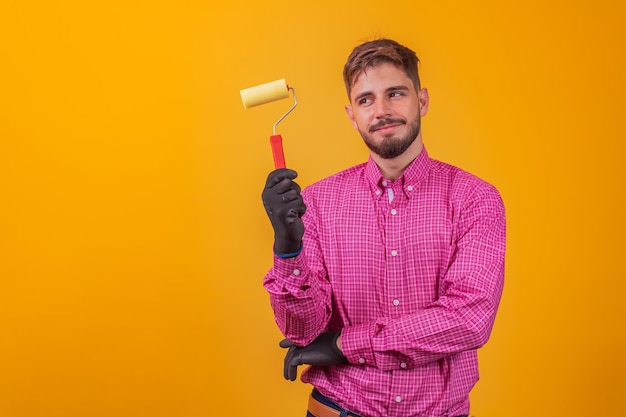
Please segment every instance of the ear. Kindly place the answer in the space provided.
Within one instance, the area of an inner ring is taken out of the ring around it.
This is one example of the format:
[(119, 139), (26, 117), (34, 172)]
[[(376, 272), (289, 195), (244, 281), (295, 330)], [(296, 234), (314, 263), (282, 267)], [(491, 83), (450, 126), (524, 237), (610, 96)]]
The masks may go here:
[(420, 116), (422, 117), (426, 115), (428, 110), (429, 104), (429, 96), (427, 88), (421, 88), (418, 92), (418, 98), (420, 106)]
[(353, 110), (351, 106), (350, 105), (346, 105), (345, 108), (346, 113), (352, 124), (355, 129), (358, 130), (358, 126), (354, 118)]

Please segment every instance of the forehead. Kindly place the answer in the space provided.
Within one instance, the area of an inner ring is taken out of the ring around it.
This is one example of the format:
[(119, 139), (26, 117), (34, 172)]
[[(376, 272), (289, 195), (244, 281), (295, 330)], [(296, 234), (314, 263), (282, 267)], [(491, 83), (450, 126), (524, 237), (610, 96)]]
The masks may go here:
[(403, 69), (402, 69), (386, 61), (375, 66), (367, 68), (357, 76), (352, 87), (351, 94), (351, 98), (362, 93), (371, 91), (373, 93), (383, 91), (390, 87), (397, 86), (408, 86), (413, 89), (414, 85)]

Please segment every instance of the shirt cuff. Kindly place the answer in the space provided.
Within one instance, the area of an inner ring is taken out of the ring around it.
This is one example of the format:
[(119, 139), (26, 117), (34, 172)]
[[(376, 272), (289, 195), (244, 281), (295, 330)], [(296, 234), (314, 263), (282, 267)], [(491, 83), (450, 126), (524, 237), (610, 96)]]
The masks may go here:
[(271, 274), (271, 277), (275, 284), (273, 288), (279, 292), (286, 291), (293, 294), (300, 293), (305, 282), (308, 278), (308, 268), (304, 254), (302, 253), (292, 258), (281, 258), (278, 256), (274, 255), (274, 262)]
[(342, 351), (350, 363), (358, 365), (362, 365), (377, 366), (374, 355), (371, 343), (372, 327), (375, 324), (365, 323), (357, 325), (345, 327), (341, 333), (341, 339)]

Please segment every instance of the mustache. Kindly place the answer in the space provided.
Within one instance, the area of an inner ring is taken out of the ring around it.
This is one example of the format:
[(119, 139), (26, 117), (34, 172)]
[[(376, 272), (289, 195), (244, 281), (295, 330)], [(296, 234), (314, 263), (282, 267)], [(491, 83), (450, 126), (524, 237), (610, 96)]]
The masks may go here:
[(369, 132), (371, 133), (387, 125), (392, 124), (406, 124), (406, 121), (402, 119), (392, 118), (386, 118), (373, 125), (369, 127)]

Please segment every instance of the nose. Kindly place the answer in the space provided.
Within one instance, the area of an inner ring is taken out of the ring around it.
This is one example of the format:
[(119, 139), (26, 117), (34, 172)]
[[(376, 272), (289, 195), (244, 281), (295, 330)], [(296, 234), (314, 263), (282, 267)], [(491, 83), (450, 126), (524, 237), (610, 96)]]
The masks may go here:
[(383, 99), (379, 99), (375, 101), (374, 106), (375, 117), (378, 118), (385, 118), (391, 115), (389, 103), (387, 100)]

